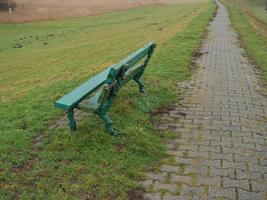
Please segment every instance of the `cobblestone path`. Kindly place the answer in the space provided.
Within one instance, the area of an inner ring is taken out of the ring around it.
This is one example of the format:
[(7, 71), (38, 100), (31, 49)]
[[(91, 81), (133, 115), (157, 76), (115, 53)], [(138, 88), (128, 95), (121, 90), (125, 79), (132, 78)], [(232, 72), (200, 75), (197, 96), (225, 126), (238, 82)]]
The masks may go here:
[(146, 180), (141, 182), (146, 190), (145, 199), (159, 200), (208, 199), (262, 200), (267, 198), (267, 99), (260, 95), (257, 89), (257, 78), (255, 74), (255, 69), (243, 55), (244, 50), (238, 46), (238, 37), (231, 26), (227, 10), (222, 3), (217, 2), (219, 7), (217, 15), (209, 27), (209, 33), (201, 49), (202, 55), (198, 60), (199, 69), (194, 76), (190, 84), (192, 88), (185, 93), (184, 98), (178, 105), (174, 105), (171, 110), (161, 116), (161, 123), (157, 126), (161, 130), (170, 130), (177, 133), (179, 138), (168, 142), (167, 148), (171, 158), (164, 159), (159, 171), (146, 172)]

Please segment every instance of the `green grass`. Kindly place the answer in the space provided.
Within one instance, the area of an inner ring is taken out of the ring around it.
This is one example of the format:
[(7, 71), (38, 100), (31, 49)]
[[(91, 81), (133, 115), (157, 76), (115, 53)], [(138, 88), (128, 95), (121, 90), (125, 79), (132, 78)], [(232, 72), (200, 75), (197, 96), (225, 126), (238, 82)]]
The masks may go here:
[(225, 2), (227, 7), (230, 12), (231, 20), (233, 24), (233, 25), (238, 32), (240, 36), (241, 41), (247, 52), (249, 56), (257, 65), (261, 70), (262, 71), (261, 76), (264, 81), (266, 81), (267, 79), (267, 61), (266, 57), (267, 47), (267, 34), (266, 36), (257, 31), (250, 23), (247, 15), (245, 15), (243, 8), (242, 10), (239, 4), (235, 4), (232, 0), (225, 0), (224, 2)]
[(248, 6), (247, 9), (251, 9), (251, 10), (256, 17), (267, 25), (267, 10), (265, 8), (265, 0), (244, 0), (241, 2), (243, 2)]
[(256, 18), (267, 25), (267, 12), (265, 8), (265, 0), (232, 0), (230, 1), (236, 4), (246, 12), (246, 13), (251, 15), (251, 14)]
[[(99, 16), (76, 19), (37, 23), (17, 24), (0, 24), (0, 71), (0, 96), (1, 100), (0, 115), (0, 199), (86, 199), (127, 199), (127, 191), (137, 187), (134, 181), (142, 176), (142, 171), (160, 160), (165, 153), (163, 142), (164, 136), (157, 133), (150, 121), (149, 112), (160, 106), (165, 105), (176, 100), (175, 83), (187, 79), (190, 75), (189, 67), (191, 60), (191, 56), (202, 38), (205, 28), (215, 8), (211, 2), (188, 4), (153, 6), (111, 13)], [(67, 129), (55, 130), (48, 130), (48, 124), (64, 114), (53, 107), (53, 102), (58, 98), (77, 86), (89, 77), (146, 43), (150, 39), (155, 40), (159, 45), (144, 78), (147, 92), (144, 96), (139, 94), (136, 85), (132, 82), (120, 91), (110, 113), (116, 127), (123, 133), (117, 139), (106, 134), (102, 123), (99, 119), (92, 116), (80, 122), (77, 134), (71, 135)], [(40, 134), (45, 136), (40, 148), (34, 150), (33, 137)], [(12, 48), (17, 44), (21, 44), (23, 48)], [(166, 137), (173, 138), (173, 134), (166, 134)]]

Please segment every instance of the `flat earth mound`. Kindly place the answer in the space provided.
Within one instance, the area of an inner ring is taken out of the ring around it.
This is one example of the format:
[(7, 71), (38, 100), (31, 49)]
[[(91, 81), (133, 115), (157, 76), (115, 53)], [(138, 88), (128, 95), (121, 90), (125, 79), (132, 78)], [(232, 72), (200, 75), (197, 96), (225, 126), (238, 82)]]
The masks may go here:
[(146, 5), (163, 3), (165, 0), (66, 0), (62, 1), (50, 0), (13, 0), (16, 4), (15, 12), (11, 13), (0, 11), (0, 22), (26, 22), (43, 20), (60, 19), (81, 16), (94, 15), (102, 13), (116, 10), (132, 8)]

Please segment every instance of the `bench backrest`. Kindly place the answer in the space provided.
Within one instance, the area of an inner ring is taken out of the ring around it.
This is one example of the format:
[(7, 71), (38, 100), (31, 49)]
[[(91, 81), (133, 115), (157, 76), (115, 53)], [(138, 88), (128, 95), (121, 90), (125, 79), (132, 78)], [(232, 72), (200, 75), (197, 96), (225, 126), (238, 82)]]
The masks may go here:
[[(145, 68), (149, 61), (151, 57), (156, 46), (155, 42), (149, 42), (147, 45), (139, 49), (123, 60), (119, 63), (108, 68), (102, 72), (93, 77), (74, 90), (55, 102), (55, 106), (65, 110), (69, 110), (74, 108), (84, 99), (104, 85), (104, 84), (109, 85), (114, 84), (114, 81), (122, 81), (122, 80), (126, 73), (144, 58), (146, 58), (142, 67)], [(121, 83), (120, 86), (121, 86), (125, 83)]]

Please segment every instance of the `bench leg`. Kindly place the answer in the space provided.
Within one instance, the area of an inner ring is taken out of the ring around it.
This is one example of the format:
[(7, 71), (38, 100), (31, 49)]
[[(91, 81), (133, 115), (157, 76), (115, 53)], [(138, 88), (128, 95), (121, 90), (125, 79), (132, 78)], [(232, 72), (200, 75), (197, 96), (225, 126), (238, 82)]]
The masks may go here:
[(69, 121), (69, 124), (71, 131), (76, 131), (77, 128), (75, 118), (74, 120), (74, 115), (73, 110), (71, 110), (67, 112), (67, 116)]
[(134, 79), (134, 81), (138, 84), (140, 93), (144, 93), (144, 86), (143, 82), (139, 79)]
[(113, 129), (112, 126), (112, 122), (107, 113), (102, 115), (100, 114), (98, 114), (103, 121), (104, 121), (106, 129), (112, 136), (117, 136), (118, 134), (118, 132)]

